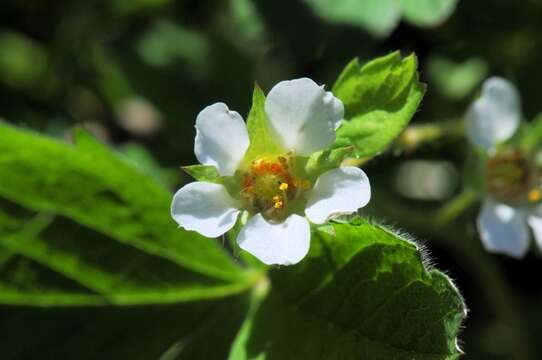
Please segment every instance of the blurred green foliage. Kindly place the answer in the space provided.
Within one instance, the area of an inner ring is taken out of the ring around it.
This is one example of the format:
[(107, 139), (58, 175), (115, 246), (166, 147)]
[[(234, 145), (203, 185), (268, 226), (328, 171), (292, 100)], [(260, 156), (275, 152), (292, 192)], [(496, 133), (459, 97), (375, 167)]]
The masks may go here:
[(455, 101), (463, 99), (471, 94), (482, 82), (486, 78), (488, 74), (487, 64), (482, 60), (475, 58), (468, 59), (461, 63), (456, 63), (451, 60), (435, 55), (429, 59), (427, 66), (428, 75), (434, 83), (435, 91), (437, 91), (451, 100)]
[(415, 25), (429, 27), (438, 25), (446, 20), (453, 12), (458, 0), (367, 0), (363, 1), (337, 0), (332, 2), (323, 0), (303, 0), (309, 5), (323, 18), (332, 21), (360, 26), (378, 36), (385, 36), (390, 34), (397, 26), (402, 17), (407, 21)]
[(170, 21), (163, 20), (158, 22), (146, 33), (142, 36), (137, 45), (137, 50), (139, 55), (148, 65), (160, 67), (171, 65), (178, 61), (183, 62), (186, 66), (190, 67), (189, 71), (197, 71), (200, 66), (199, 72), (209, 67), (205, 60), (209, 58), (210, 52), (208, 40), (203, 35), (198, 32), (183, 28), (176, 25)]

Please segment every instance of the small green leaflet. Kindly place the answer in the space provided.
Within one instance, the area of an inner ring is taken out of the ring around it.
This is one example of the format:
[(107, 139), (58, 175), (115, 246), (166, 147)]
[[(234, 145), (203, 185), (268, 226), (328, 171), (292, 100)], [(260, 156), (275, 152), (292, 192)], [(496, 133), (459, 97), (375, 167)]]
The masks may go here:
[(402, 59), (398, 51), (374, 60), (362, 66), (356, 58), (349, 63), (339, 77), (333, 88), (333, 94), (343, 101), (345, 108), (345, 120), (337, 131), (337, 140), (332, 147), (339, 148), (353, 145), (357, 148), (352, 154), (357, 157), (372, 157), (385, 150), (407, 125), (417, 110), (425, 92), (425, 85), (419, 82), (417, 70), (417, 61), (414, 54)]

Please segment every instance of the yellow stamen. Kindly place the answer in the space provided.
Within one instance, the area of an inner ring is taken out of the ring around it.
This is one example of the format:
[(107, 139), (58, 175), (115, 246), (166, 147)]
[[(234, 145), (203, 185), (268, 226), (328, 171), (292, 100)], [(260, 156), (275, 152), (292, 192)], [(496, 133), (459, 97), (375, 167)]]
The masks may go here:
[(286, 191), (288, 188), (288, 184), (283, 182), (281, 184), (280, 182), (279, 189), (279, 190), (284, 191)]
[(273, 203), (274, 203), (273, 207), (276, 209), (280, 209), (283, 208), (284, 202), (283, 204), (282, 197), (280, 196), (274, 196), (273, 199)]
[(541, 200), (542, 200), (542, 191), (539, 189), (532, 189), (528, 194), (528, 201), (531, 202), (537, 202)]

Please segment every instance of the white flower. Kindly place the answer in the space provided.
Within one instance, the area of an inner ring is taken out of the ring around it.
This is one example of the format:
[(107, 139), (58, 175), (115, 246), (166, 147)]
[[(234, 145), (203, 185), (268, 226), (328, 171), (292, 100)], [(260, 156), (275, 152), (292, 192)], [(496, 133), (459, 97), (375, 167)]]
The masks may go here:
[[(484, 247), (488, 252), (500, 253), (517, 258), (523, 258), (529, 250), (529, 224), (532, 229), (537, 244), (542, 250), (542, 206), (540, 202), (542, 194), (538, 177), (527, 155), (517, 150), (500, 152), (496, 150), (497, 145), (513, 136), (519, 127), (521, 116), (520, 99), (517, 89), (508, 80), (494, 77), (485, 81), (480, 98), (472, 104), (466, 116), (466, 129), (469, 140), (474, 144), (486, 149), (489, 159), (486, 164), (486, 196), (477, 220), (477, 227)], [(513, 170), (521, 176), (510, 176)]]
[(310, 221), (319, 225), (338, 215), (351, 213), (370, 202), (370, 185), (366, 174), (357, 167), (344, 167), (326, 171), (313, 182), (297, 165), (298, 159), (329, 147), (335, 141), (335, 132), (344, 114), (344, 107), (341, 101), (308, 78), (294, 80), (280, 82), (271, 89), (265, 101), (265, 110), (269, 129), (279, 149), (278, 153), (264, 154), (254, 159), (245, 159), (250, 144), (248, 131), (242, 117), (222, 103), (217, 103), (207, 107), (200, 112), (196, 120), (195, 155), (202, 165), (215, 165), (221, 175), (234, 180), (236, 192), (220, 184), (201, 181), (191, 183), (183, 187), (174, 195), (171, 211), (173, 219), (185, 229), (196, 231), (207, 237), (216, 237), (225, 233), (234, 226), (240, 213), (245, 210), (252, 216), (236, 236), (239, 246), (267, 264), (295, 264), (304, 258), (309, 251), (310, 241)]

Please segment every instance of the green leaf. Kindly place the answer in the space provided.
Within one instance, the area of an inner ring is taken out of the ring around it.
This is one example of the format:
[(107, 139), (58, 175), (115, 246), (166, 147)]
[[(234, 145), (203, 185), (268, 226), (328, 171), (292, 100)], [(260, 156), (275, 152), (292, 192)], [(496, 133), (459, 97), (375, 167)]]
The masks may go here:
[(353, 145), (357, 148), (353, 154), (357, 157), (371, 157), (385, 150), (407, 125), (415, 113), (425, 93), (425, 86), (418, 81), (417, 62), (414, 54), (402, 59), (398, 51), (369, 62), (362, 66), (356, 58), (346, 66), (333, 88), (333, 94), (343, 101), (345, 108), (345, 120), (337, 131), (337, 139), (333, 147), (338, 148)]
[(173, 187), (178, 181), (178, 172), (172, 169), (165, 169), (161, 167), (153, 156), (144, 146), (137, 143), (126, 143), (117, 148), (120, 153), (125, 156), (128, 161), (129, 161), (142, 172), (147, 175), (152, 177), (162, 184), (167, 187)]
[(247, 119), (247, 128), (250, 141), (250, 145), (245, 156), (245, 161), (249, 162), (259, 157), (267, 155), (275, 155), (281, 153), (281, 148), (273, 139), (275, 138), (269, 129), (267, 116), (265, 112), (265, 96), (260, 87), (256, 83), (253, 94), (252, 106)]
[(218, 174), (218, 170), (215, 166), (203, 165), (192, 165), (188, 166), (183, 166), (182, 169), (188, 174), (198, 181), (203, 181), (214, 182), (219, 183), (221, 177), (219, 173)]
[[(251, 276), (236, 265), (217, 242), (179, 228), (169, 217), (172, 194), (152, 179), (142, 174), (122, 158), (81, 130), (76, 133), (77, 146), (72, 146), (0, 123), (0, 197), (30, 210), (59, 217), (42, 231), (5, 236), (0, 245), (39, 264), (75, 282), (106, 302), (122, 304), (167, 303), (226, 296), (243, 291), (252, 285)], [(26, 296), (23, 291), (20, 301), (39, 302), (39, 297)], [(56, 305), (61, 302), (54, 297), (43, 300), (47, 305)], [(152, 268), (162, 268), (160, 282), (153, 272)], [(0, 303), (10, 303), (4, 299), (0, 295)], [(92, 235), (85, 235), (86, 231), (92, 231)], [(39, 294), (39, 289), (29, 289)], [(66, 226), (65, 234), (60, 230)]]
[(251, 282), (230, 283), (203, 276), (164, 260), (119, 244), (108, 238), (80, 228), (77, 224), (62, 218), (57, 218), (52, 221), (44, 220), (39, 216), (26, 223), (22, 231), (14, 234), (3, 234), (0, 246), (12, 254), (23, 257), (35, 263), (31, 268), (44, 268), (58, 276), (63, 276), (65, 281), (70, 281), (86, 291), (73, 293), (72, 288), (58, 287), (56, 282), (49, 285), (45, 282), (39, 284), (35, 287), (25, 281), (32, 277), (19, 274), (16, 278), (22, 280), (23, 287), (13, 287), (12, 275), (0, 277), (0, 286), (3, 290), (0, 296), (0, 304), (9, 304), (49, 306), (113, 304), (120, 305), (166, 304), (224, 297), (239, 293), (251, 287)]
[[(6, 358), (39, 358), (45, 347), (50, 358), (105, 359), (156, 359), (162, 356), (172, 359), (224, 359), (234, 336), (248, 307), (246, 296), (217, 297), (207, 291), (218, 291), (219, 282), (187, 271), (166, 260), (143, 253), (85, 229), (66, 218), (34, 213), (0, 200), (0, 222), (0, 313), (2, 317), (0, 328), (6, 341), (2, 351)], [(211, 347), (203, 346), (210, 337), (218, 337)], [(34, 337), (27, 338), (28, 324), (32, 324)], [(198, 296), (190, 300), (190, 294)]]
[(271, 272), (272, 289), (256, 310), (251, 311), (233, 346), (230, 356), (231, 360), (254, 359), (348, 359), (353, 358), (380, 359), (454, 359), (461, 355), (456, 343), (458, 332), (465, 315), (465, 307), (461, 295), (448, 277), (436, 270), (427, 267), (418, 247), (380, 226), (357, 219), (349, 223), (333, 224), (334, 231), (318, 231), (313, 236), (309, 257), (295, 267), (279, 268)]
[(412, 24), (425, 27), (438, 26), (447, 20), (455, 10), (458, 0), (400, 0), (404, 19)]
[(362, 1), (340, 0), (331, 1), (327, 0), (304, 0), (314, 11), (318, 15), (324, 19), (333, 22), (343, 23), (356, 26), (360, 26), (378, 36), (385, 36), (390, 34), (398, 24), (400, 20), (400, 3), (396, 0), (366, 0)]

